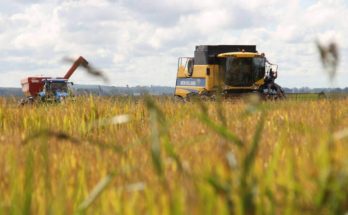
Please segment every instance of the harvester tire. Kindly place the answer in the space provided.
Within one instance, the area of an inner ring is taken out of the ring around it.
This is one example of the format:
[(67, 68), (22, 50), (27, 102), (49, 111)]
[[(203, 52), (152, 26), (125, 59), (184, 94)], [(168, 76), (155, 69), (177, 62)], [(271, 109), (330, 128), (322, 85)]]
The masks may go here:
[(177, 96), (174, 96), (174, 101), (177, 102), (185, 103), (185, 99), (183, 97), (179, 96), (175, 95)]

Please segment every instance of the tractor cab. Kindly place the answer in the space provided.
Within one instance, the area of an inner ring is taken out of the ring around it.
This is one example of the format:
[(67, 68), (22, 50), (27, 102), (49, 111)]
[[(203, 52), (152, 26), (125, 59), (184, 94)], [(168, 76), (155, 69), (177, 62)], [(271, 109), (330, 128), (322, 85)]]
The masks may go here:
[(59, 102), (63, 100), (70, 95), (70, 89), (69, 85), (71, 84), (72, 86), (72, 82), (68, 82), (68, 80), (66, 79), (44, 79), (43, 81), (44, 83), (43, 90), (40, 92), (38, 94), (42, 101), (54, 101)]

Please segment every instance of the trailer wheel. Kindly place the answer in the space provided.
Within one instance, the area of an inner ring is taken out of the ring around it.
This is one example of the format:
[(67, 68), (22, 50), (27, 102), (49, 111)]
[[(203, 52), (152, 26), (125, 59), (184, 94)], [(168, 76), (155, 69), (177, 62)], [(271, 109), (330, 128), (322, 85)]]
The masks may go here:
[(24, 106), (27, 102), (25, 98), (22, 98), (19, 102), (20, 107), (21, 106)]
[(28, 103), (31, 104), (33, 104), (35, 100), (34, 99), (33, 97), (29, 97), (28, 99)]

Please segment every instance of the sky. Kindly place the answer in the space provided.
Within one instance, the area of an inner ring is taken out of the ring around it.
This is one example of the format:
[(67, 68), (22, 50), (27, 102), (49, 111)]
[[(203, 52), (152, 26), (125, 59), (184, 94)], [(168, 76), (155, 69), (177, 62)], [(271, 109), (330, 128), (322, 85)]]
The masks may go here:
[[(107, 85), (120, 86), (153, 85), (174, 86), (177, 68), (177, 59), (181, 56), (192, 56), (196, 45), (243, 44), (256, 44), (259, 52), (264, 52), (270, 62), (280, 65), (277, 82), (284, 87), (329, 87), (328, 76), (323, 71), (315, 41), (325, 44), (334, 41), (338, 44), (340, 52), (340, 62), (335, 83), (337, 87), (348, 87), (348, 41), (348, 0), (270, 0), (264, 1), (254, 0), (94, 0), (0, 0), (0, 87), (20, 87), (20, 80), (28, 76), (41, 75), (56, 77), (64, 75), (71, 63), (64, 61), (64, 58), (76, 58), (82, 55), (93, 65), (106, 73), (110, 81)], [(78, 84), (105, 84), (79, 69), (70, 80)]]

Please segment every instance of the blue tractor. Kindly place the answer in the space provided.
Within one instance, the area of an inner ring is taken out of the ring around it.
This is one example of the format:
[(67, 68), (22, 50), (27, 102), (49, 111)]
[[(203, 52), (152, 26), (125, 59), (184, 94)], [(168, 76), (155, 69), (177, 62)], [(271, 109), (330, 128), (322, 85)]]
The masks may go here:
[(72, 82), (68, 82), (68, 79), (45, 79), (43, 80), (44, 84), (43, 90), (38, 93), (38, 95), (41, 101), (46, 102), (60, 102), (64, 101), (67, 97), (70, 97), (72, 93), (69, 85), (73, 85), (73, 83)]

